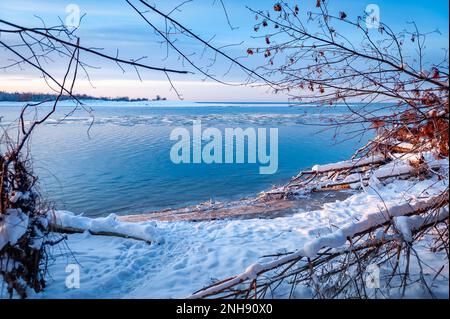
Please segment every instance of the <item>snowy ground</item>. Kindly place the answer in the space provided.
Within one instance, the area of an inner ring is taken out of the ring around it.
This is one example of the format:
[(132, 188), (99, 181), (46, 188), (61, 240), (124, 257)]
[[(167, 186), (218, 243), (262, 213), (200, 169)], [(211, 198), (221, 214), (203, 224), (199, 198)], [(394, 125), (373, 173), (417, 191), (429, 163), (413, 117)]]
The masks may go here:
[[(262, 262), (261, 256), (281, 252), (293, 252), (315, 239), (357, 221), (387, 205), (396, 205), (430, 195), (435, 195), (447, 187), (448, 180), (431, 179), (422, 181), (413, 180), (405, 181), (398, 180), (385, 185), (375, 185), (342, 201), (327, 204), (320, 210), (308, 212), (300, 210), (292, 216), (272, 219), (224, 220), (201, 222), (153, 222), (136, 224), (132, 227), (142, 227), (141, 233), (154, 238), (157, 242), (150, 244), (135, 240), (91, 235), (87, 233), (69, 235), (67, 243), (73, 255), (61, 247), (54, 248), (52, 261), (49, 270), (51, 276), (46, 291), (32, 297), (43, 298), (180, 298), (188, 296), (198, 289), (210, 283), (212, 279), (223, 279), (242, 272), (250, 265), (256, 262)], [(420, 250), (429, 265), (438, 269), (444, 264), (444, 270), (433, 286), (435, 296), (448, 298), (448, 286), (449, 268), (443, 257), (429, 253), (426, 246)], [(80, 289), (68, 289), (65, 284), (67, 263), (77, 263), (81, 266)], [(121, 227), (113, 217), (97, 220), (95, 225), (86, 225), (86, 220), (78, 221), (66, 215), (73, 225), (77, 223), (99, 228), (105, 223), (107, 230)], [(298, 289), (295, 298), (306, 298), (310, 296), (307, 289)], [(410, 297), (429, 297), (421, 289), (411, 292)]]

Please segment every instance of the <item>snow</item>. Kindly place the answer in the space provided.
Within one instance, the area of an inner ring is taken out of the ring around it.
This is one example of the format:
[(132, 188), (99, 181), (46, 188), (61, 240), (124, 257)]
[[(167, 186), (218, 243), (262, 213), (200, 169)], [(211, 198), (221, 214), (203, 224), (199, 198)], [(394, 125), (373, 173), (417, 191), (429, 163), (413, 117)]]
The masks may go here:
[(24, 192), (26, 193), (19, 192), (15, 192), (10, 198), (11, 203), (16, 203), (20, 200), (26, 201), (29, 200), (30, 196), (30, 192)]
[(352, 160), (343, 161), (335, 163), (322, 165), (316, 165), (312, 167), (312, 171), (319, 173), (327, 172), (333, 170), (337, 170), (341, 169), (352, 168), (356, 166), (362, 166), (377, 163), (383, 162), (385, 159), (385, 157), (381, 155), (371, 155), (371, 156), (364, 158), (360, 158)]
[[(69, 251), (54, 251), (54, 261), (49, 267), (51, 279), (45, 291), (32, 297), (39, 298), (172, 298), (195, 297), (192, 293), (216, 280), (227, 278), (239, 274), (235, 281), (254, 277), (267, 267), (280, 262), (284, 258), (276, 259), (260, 256), (291, 252), (298, 255), (313, 256), (323, 246), (338, 247), (344, 244), (347, 237), (371, 226), (386, 222), (387, 212), (396, 218), (396, 223), (405, 237), (409, 236), (411, 230), (425, 221), (403, 216), (412, 209), (426, 205), (448, 187), (448, 179), (431, 178), (424, 180), (413, 179), (405, 180), (393, 180), (384, 185), (374, 176), (363, 190), (341, 201), (325, 204), (322, 209), (314, 211), (298, 210), (294, 215), (272, 219), (223, 220), (196, 222), (174, 222), (132, 223), (120, 222), (113, 216), (93, 220), (66, 212), (58, 212), (59, 221), (66, 226), (79, 227), (88, 230), (115, 231), (142, 236), (148, 226), (153, 240), (156, 232), (161, 239), (150, 243), (128, 239), (93, 235), (88, 232), (68, 236)], [(425, 254), (427, 263), (438, 269), (444, 265), (443, 275), (447, 280), (436, 286), (437, 295), (448, 299), (448, 266), (442, 255), (429, 253), (424, 246), (419, 252)], [(81, 264), (81, 283), (79, 289), (69, 289), (65, 285), (67, 263)], [(308, 288), (299, 287), (294, 294), (298, 298), (310, 297)], [(413, 296), (426, 296), (425, 292), (417, 290), (409, 293)]]
[[(421, 153), (408, 154), (407, 156), (401, 156), (393, 154), (392, 161), (384, 164), (375, 169), (362, 173), (354, 173), (347, 176), (340, 183), (349, 183), (352, 189), (364, 188), (364, 183), (362, 182), (369, 179), (369, 184), (380, 184), (380, 179), (392, 178), (410, 175), (419, 170), (413, 165), (422, 162), (426, 163), (430, 169), (436, 169), (443, 168), (444, 171), (448, 171), (448, 161), (441, 159), (435, 159), (433, 154), (430, 152), (425, 152)], [(314, 166), (312, 170), (316, 172), (325, 172), (338, 169), (351, 168), (355, 166), (360, 166), (372, 163), (378, 163), (385, 160), (385, 158), (380, 156), (372, 156), (368, 158), (341, 162), (319, 166), (319, 165)], [(323, 177), (324, 181), (321, 186), (327, 186), (332, 185), (335, 180), (331, 181), (327, 177)], [(338, 174), (337, 173), (335, 177), (336, 179)]]
[(9, 243), (9, 244), (13, 245), (24, 235), (27, 230), (28, 224), (28, 216), (19, 209), (7, 209), (5, 214), (2, 216), (3, 220), (0, 219), (0, 250)]
[(403, 237), (405, 241), (410, 242), (412, 242), (412, 231), (411, 222), (416, 222), (416, 218), (413, 221), (413, 217), (417, 217), (421, 218), (418, 216), (409, 217), (405, 216), (399, 216), (394, 219), (394, 223), (395, 223), (397, 229), (399, 230)]
[[(258, 109), (266, 107), (278, 108), (289, 104), (276, 102), (264, 103), (205, 103), (190, 101), (139, 101), (131, 102), (95, 100), (83, 100), (86, 109), (93, 109), (93, 114), (88, 113), (80, 107), (75, 113), (71, 112), (76, 105), (73, 101), (64, 100), (59, 102), (57, 111), (43, 125), (69, 125), (73, 124), (91, 126), (94, 119), (95, 126), (112, 124), (122, 126), (153, 125), (192, 125), (192, 120), (201, 120), (204, 125), (217, 125), (224, 124), (236, 127), (236, 123), (247, 123), (259, 126), (295, 125), (314, 122), (322, 122), (330, 119), (347, 118), (346, 107), (340, 108), (337, 104), (335, 109), (319, 110), (312, 105), (306, 106), (313, 111), (306, 111), (304, 105), (295, 112), (290, 114), (285, 112), (269, 113), (262, 110), (247, 112), (242, 111), (234, 112), (225, 111), (230, 108), (253, 108)], [(180, 108), (186, 109), (195, 108), (212, 108), (224, 108), (224, 111), (212, 112), (193, 112), (188, 116), (182, 112), (159, 112), (163, 109)], [(7, 127), (14, 124), (16, 119), (16, 111), (8, 110), (5, 117), (0, 121), (0, 127)], [(27, 102), (10, 102), (0, 101), (0, 108), (18, 108), (17, 112)], [(49, 109), (53, 106), (51, 102), (42, 104), (39, 108)], [(28, 125), (30, 121), (24, 121)], [(90, 115), (95, 114), (94, 118)]]
[[(155, 101), (151, 100), (145, 101), (113, 101), (97, 99), (96, 100), (82, 99), (81, 102), (90, 107), (101, 107), (105, 106), (120, 107), (161, 107), (212, 107), (210, 106), (219, 107), (231, 107), (229, 106), (237, 107), (242, 105), (246, 107), (277, 106), (285, 106), (289, 104), (283, 102), (264, 102), (260, 103), (256, 102), (243, 102), (237, 103), (223, 102), (200, 102), (184, 100), (163, 100)], [(27, 102), (0, 101), (0, 107), (8, 106), (23, 107)], [(72, 107), (76, 106), (76, 102), (72, 100), (63, 100), (58, 103), (58, 107)], [(52, 107), (54, 102), (47, 102), (40, 105), (46, 107)]]
[(411, 173), (414, 169), (412, 166), (407, 163), (403, 162), (397, 163), (399, 162), (394, 161), (382, 166), (378, 169), (374, 170), (373, 175), (379, 179), (385, 178), (389, 176), (397, 176)]
[(413, 144), (406, 142), (399, 142), (394, 144), (392, 144), (400, 148), (405, 149), (410, 151), (414, 150), (415, 146)]

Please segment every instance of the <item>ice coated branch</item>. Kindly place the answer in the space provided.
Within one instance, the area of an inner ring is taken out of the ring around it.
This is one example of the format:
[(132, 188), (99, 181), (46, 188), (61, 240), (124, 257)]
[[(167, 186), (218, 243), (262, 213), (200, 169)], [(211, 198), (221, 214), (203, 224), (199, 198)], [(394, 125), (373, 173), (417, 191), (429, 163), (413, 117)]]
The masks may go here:
[[(237, 85), (239, 86), (249, 84), (255, 81), (259, 81), (267, 85), (271, 86), (272, 84), (268, 78), (251, 69), (223, 50), (227, 47), (232, 46), (232, 44), (221, 47), (214, 46), (210, 40), (206, 40), (198, 34), (192, 31), (192, 30), (175, 19), (171, 17), (171, 12), (167, 14), (158, 9), (157, 7), (144, 0), (137, 1), (144, 7), (140, 10), (137, 5), (129, 0), (126, 1), (147, 25), (151, 27), (155, 32), (163, 38), (166, 45), (176, 52), (183, 61), (187, 61), (188, 64), (205, 77), (219, 83), (232, 86)], [(218, 56), (223, 58), (227, 62), (231, 63), (230, 67), (236, 66), (246, 74), (248, 80), (237, 84), (233, 83), (229, 83), (220, 79), (212, 73), (209, 69), (216, 61)], [(179, 37), (183, 36), (194, 40), (212, 53), (212, 62), (202, 66), (199, 61), (194, 61), (192, 57), (181, 47), (177, 43), (180, 39), (175, 36)], [(162, 29), (157, 26), (148, 15), (149, 12), (156, 14), (156, 16), (163, 19), (166, 29)], [(223, 9), (228, 21), (227, 11)], [(168, 25), (171, 26), (169, 30)]]

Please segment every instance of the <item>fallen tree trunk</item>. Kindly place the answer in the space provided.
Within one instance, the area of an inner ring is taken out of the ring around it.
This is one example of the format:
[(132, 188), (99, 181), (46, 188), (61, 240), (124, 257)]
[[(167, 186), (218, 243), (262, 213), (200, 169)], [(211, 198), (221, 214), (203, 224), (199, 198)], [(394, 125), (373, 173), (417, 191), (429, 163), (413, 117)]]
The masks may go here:
[[(427, 173), (431, 169), (439, 169), (439, 164), (429, 166), (421, 162), (420, 155), (413, 156), (414, 154), (404, 159), (396, 158), (391, 153), (391, 158), (378, 155), (373, 155), (367, 158), (360, 158), (353, 160), (318, 166), (313, 167), (311, 171), (302, 171), (285, 186), (275, 188), (260, 195), (260, 198), (268, 200), (279, 199), (289, 199), (295, 196), (313, 192), (343, 190), (347, 190), (363, 186), (367, 186), (373, 176), (380, 181), (387, 180), (394, 178), (407, 178)], [(307, 175), (307, 178), (300, 180)]]

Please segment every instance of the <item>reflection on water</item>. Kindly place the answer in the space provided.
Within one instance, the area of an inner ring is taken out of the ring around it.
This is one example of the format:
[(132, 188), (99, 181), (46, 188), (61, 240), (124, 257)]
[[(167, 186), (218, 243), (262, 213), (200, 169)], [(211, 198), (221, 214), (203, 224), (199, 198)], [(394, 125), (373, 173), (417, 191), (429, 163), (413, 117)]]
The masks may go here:
[[(63, 106), (52, 118), (49, 124), (40, 127), (33, 136), (31, 144), (35, 169), (39, 176), (41, 189), (58, 209), (65, 209), (91, 216), (98, 216), (113, 212), (121, 214), (134, 213), (201, 202), (211, 199), (216, 200), (235, 199), (267, 189), (273, 185), (284, 183), (301, 169), (316, 163), (323, 163), (345, 159), (367, 140), (368, 136), (353, 138), (337, 144), (333, 138), (335, 130), (320, 132), (324, 127), (306, 125), (313, 123), (326, 123), (330, 117), (346, 116), (345, 108), (328, 109), (319, 113), (316, 107), (291, 107), (270, 104), (241, 106), (234, 104), (231, 108), (224, 105), (203, 104), (199, 105), (168, 107), (102, 105), (94, 108), (95, 123), (87, 134), (91, 119), (83, 112), (77, 112), (61, 124), (56, 125), (71, 108)], [(174, 142), (169, 139), (170, 131), (177, 126), (186, 126), (190, 130), (193, 119), (200, 119), (204, 127), (213, 126), (222, 130), (226, 127), (277, 127), (279, 131), (279, 171), (272, 175), (258, 175), (259, 164), (200, 164), (176, 165), (171, 162), (169, 151)], [(20, 107), (0, 105), (3, 126), (17, 118)], [(337, 138), (348, 139), (344, 130)]]

